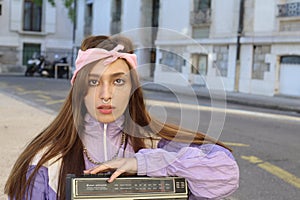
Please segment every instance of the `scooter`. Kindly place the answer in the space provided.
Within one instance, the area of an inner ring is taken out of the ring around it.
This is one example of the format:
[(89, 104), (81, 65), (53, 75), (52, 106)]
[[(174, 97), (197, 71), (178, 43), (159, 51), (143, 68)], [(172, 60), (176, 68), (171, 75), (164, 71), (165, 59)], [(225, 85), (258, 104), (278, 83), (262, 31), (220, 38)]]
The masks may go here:
[[(34, 76), (35, 73), (38, 73), (40, 76), (45, 77), (54, 77), (55, 73), (55, 66), (60, 63), (65, 64), (67, 64), (67, 57), (58, 58), (52, 63), (46, 60), (44, 56), (42, 55), (38, 56), (35, 56), (27, 61), (27, 68), (25, 74), (25, 76)], [(57, 71), (58, 78), (62, 78), (65, 74), (69, 73), (69, 70), (67, 66), (63, 66), (58, 68)]]
[(43, 69), (45, 64), (45, 60), (44, 56), (40, 55), (41, 56), (34, 56), (30, 59), (27, 62), (27, 68), (25, 72), (25, 76), (34, 76), (35, 73), (39, 73), (40, 76), (41, 69)]

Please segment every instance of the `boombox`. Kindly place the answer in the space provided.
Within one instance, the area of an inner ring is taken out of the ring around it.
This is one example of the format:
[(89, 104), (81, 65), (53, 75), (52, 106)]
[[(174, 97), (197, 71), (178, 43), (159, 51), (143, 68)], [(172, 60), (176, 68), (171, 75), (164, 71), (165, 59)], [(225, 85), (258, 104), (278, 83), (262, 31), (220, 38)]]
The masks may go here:
[(166, 200), (184, 200), (188, 199), (188, 194), (187, 183), (184, 178), (176, 177), (146, 177), (142, 176), (126, 177), (118, 177), (114, 182), (110, 183), (106, 182), (108, 178), (101, 175), (90, 175), (76, 176), (72, 174), (68, 174), (66, 181), (66, 200), (98, 200), (132, 200), (153, 199), (157, 200), (161, 199)]

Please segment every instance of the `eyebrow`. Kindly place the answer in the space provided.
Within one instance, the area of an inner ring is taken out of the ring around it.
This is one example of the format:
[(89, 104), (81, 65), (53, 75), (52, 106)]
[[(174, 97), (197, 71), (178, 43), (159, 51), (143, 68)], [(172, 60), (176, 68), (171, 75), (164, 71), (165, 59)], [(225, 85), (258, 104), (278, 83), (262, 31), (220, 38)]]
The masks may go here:
[[(123, 72), (118, 72), (114, 73), (110, 75), (109, 76), (113, 78), (114, 77), (123, 76), (121, 75), (126, 76), (128, 76), (128, 74)], [(88, 76), (91, 77), (98, 78), (101, 76), (98, 74), (89, 74)]]

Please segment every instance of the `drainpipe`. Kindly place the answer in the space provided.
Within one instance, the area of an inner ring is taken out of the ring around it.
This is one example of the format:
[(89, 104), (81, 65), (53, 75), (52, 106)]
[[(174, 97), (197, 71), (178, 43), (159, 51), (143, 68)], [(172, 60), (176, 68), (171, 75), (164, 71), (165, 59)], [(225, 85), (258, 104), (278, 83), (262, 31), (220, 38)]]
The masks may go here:
[(75, 15), (73, 21), (72, 39), (72, 46), (71, 63), (71, 72), (68, 73), (71, 74), (71, 77), (68, 78), (71, 78), (73, 74), (73, 68), (75, 68), (75, 61), (74, 63), (77, 54), (76, 41), (76, 37), (77, 21), (77, 0), (74, 0), (74, 11)]
[(236, 65), (235, 78), (235, 82), (234, 89), (237, 93), (239, 91), (239, 87), (240, 71), (240, 46), (241, 46), (240, 42), (240, 38), (243, 32), (243, 28), (244, 12), (244, 5), (245, 1), (244, 0), (240, 0), (239, 16), (239, 20), (237, 36), (237, 43), (236, 60)]

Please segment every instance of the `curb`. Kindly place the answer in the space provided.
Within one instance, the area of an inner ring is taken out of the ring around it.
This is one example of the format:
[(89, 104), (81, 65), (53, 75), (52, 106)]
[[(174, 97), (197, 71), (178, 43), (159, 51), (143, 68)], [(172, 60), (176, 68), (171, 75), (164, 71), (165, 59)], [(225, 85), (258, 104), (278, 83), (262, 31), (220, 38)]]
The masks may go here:
[[(277, 96), (261, 96), (257, 95), (232, 92), (226, 92), (225, 97), (227, 103), (239, 104), (240, 105), (252, 106), (261, 108), (272, 109), (276, 110), (300, 113), (300, 98), (293, 98)], [(193, 91), (186, 90), (186, 87), (181, 86), (177, 86), (164, 84), (162, 85), (151, 82), (143, 82), (141, 85), (144, 90), (162, 92), (168, 93), (172, 93), (176, 92), (180, 94), (192, 96), (196, 95), (199, 98), (211, 99), (211, 95), (207, 89), (203, 87), (193, 87)], [(219, 96), (214, 94), (213, 99), (216, 100), (220, 99), (224, 99), (224, 96), (220, 95)]]

